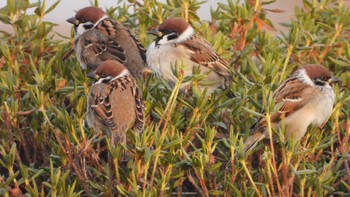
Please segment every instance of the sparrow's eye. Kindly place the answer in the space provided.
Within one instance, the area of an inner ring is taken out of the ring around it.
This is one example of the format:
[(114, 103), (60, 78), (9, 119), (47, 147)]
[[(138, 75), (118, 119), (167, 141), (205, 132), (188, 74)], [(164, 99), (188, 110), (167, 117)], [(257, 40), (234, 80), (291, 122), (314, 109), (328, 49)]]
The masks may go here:
[(324, 81), (328, 81), (329, 77), (322, 76), (321, 78), (320, 76), (320, 80)]
[(165, 35), (168, 35), (172, 33), (173, 33), (173, 32), (169, 30), (166, 30), (162, 32), (164, 36)]

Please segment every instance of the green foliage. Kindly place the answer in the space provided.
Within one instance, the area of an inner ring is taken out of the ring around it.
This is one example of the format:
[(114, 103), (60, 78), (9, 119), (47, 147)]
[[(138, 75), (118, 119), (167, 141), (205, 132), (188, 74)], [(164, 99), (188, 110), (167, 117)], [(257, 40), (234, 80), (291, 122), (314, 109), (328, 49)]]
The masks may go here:
[[(284, 25), (288, 27), (288, 33), (277, 36), (266, 16), (269, 11), (263, 7), (272, 1), (228, 1), (211, 10), (212, 22), (201, 21), (196, 12), (205, 1), (183, 0), (169, 1), (165, 4), (152, 0), (119, 2), (115, 7), (106, 8), (108, 14), (116, 20), (123, 22), (137, 34), (146, 47), (154, 38), (146, 34), (148, 29), (156, 26), (168, 16), (184, 18), (192, 24), (198, 33), (211, 43), (219, 54), (230, 63), (235, 83), (230, 86), (237, 97), (230, 99), (225, 96), (226, 92), (219, 92), (208, 98), (195, 92), (193, 96), (179, 92), (179, 84), (173, 89), (152, 74), (139, 83), (145, 103), (147, 123), (142, 134), (128, 133), (129, 142), (126, 147), (118, 146), (113, 151), (105, 134), (98, 134), (84, 125), (86, 98), (91, 82), (78, 64), (74, 55), (67, 59), (63, 58), (72, 46), (71, 41), (54, 39), (53, 27), (57, 25), (43, 20), (45, 15), (55, 9), (59, 0), (47, 9), (45, 0), (30, 4), (28, 0), (7, 0), (7, 6), (0, 9), (0, 22), (11, 25), (15, 33), (0, 32), (0, 195), (9, 196), (21, 193), (33, 196), (64, 196), (97, 195), (108, 196), (117, 193), (122, 196), (168, 196), (172, 195), (231, 196), (271, 196), (280, 195), (311, 196), (350, 195), (349, 145), (350, 127), (350, 50), (349, 37), (350, 27), (349, 8), (336, 0), (314, 1), (303, 0), (304, 6), (295, 8), (295, 18)], [(250, 126), (261, 116), (260, 112), (265, 109), (268, 116), (279, 107), (273, 105), (272, 92), (296, 67), (308, 63), (318, 63), (330, 68), (343, 82), (342, 87), (335, 87), (336, 103), (332, 116), (323, 128), (310, 128), (303, 140), (297, 143), (283, 137), (283, 130), (275, 132), (279, 142), (273, 146), (267, 143), (259, 145), (255, 154), (234, 159), (234, 155), (242, 153), (244, 140), (248, 137)], [(185, 78), (175, 69), (180, 80), (198, 80), (201, 76)], [(36, 8), (33, 15), (26, 14), (29, 8)], [(229, 169), (224, 168), (230, 160), (233, 164)], [(93, 4), (98, 7), (98, 0)]]

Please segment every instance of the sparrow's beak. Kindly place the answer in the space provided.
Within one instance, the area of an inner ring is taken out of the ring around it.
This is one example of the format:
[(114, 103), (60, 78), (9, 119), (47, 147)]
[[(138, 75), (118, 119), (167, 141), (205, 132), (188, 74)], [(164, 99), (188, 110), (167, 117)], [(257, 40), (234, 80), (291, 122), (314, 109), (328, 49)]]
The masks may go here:
[(88, 77), (89, 77), (97, 81), (98, 79), (99, 81), (100, 76), (96, 74), (96, 73), (94, 70), (92, 73), (91, 71), (88, 75)]
[(159, 31), (157, 30), (159, 29), (154, 29), (149, 31), (146, 33), (154, 35), (158, 37), (162, 37), (163, 35), (163, 33)]
[(341, 80), (333, 76), (328, 80), (329, 85), (330, 84), (332, 84), (337, 83), (340, 87), (342, 82), (341, 81)]
[(70, 23), (75, 25), (79, 25), (79, 21), (75, 19), (77, 18), (74, 17), (72, 17), (66, 20), (66, 21)]

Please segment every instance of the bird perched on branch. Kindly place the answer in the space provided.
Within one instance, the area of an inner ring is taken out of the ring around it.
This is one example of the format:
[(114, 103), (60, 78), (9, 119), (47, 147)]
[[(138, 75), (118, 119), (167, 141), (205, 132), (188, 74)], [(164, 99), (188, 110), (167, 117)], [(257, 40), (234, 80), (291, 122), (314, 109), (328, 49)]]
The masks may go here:
[[(274, 93), (274, 97), (276, 104), (280, 104), (283, 106), (275, 113), (271, 114), (271, 124), (273, 128), (277, 129), (283, 121), (286, 129), (286, 138), (292, 138), (295, 140), (300, 140), (305, 134), (309, 125), (322, 126), (332, 113), (335, 96), (334, 90), (331, 86), (332, 83), (340, 83), (340, 80), (333, 76), (329, 70), (320, 65), (306, 65), (297, 70), (286, 80), (278, 87)], [(252, 127), (252, 134), (246, 141), (244, 147), (244, 153), (255, 147), (258, 142), (268, 137), (269, 135), (267, 128), (268, 127), (266, 118), (260, 118)]]
[[(195, 34), (193, 27), (188, 23), (182, 19), (174, 18), (168, 18), (156, 29), (148, 32), (156, 36), (155, 40), (147, 49), (147, 64), (157, 75), (157, 76), (173, 85), (177, 83), (177, 78), (173, 73), (173, 69), (176, 65), (180, 68), (181, 64), (183, 67), (184, 76), (191, 76), (196, 67), (198, 67), (204, 76), (202, 80), (198, 80), (198, 87), (201, 92), (207, 87), (207, 95), (209, 95), (217, 89), (220, 88), (226, 88), (232, 83), (232, 73), (226, 61), (225, 61), (216, 53), (211, 45), (201, 37)], [(190, 87), (192, 86), (192, 82), (190, 81), (182, 84), (181, 89), (186, 91)]]
[(75, 49), (78, 61), (83, 69), (90, 68), (94, 70), (98, 65), (107, 60), (115, 60), (121, 63), (128, 69), (135, 79), (138, 79), (146, 65), (146, 57), (144, 48), (137, 38), (133, 35), (131, 31), (122, 24), (113, 20), (101, 9), (94, 7), (85, 7), (77, 12), (75, 16), (66, 20), (68, 22), (74, 25), (75, 37), (74, 43), (75, 45)]
[(144, 122), (144, 108), (140, 93), (135, 80), (127, 69), (119, 62), (112, 60), (107, 60), (99, 65), (96, 70), (87, 75), (95, 80), (88, 95), (87, 122), (89, 126), (94, 128), (97, 132), (107, 132), (107, 134), (111, 139), (111, 145), (120, 144), (126, 144), (126, 134), (128, 129), (131, 128), (137, 132), (141, 132)]

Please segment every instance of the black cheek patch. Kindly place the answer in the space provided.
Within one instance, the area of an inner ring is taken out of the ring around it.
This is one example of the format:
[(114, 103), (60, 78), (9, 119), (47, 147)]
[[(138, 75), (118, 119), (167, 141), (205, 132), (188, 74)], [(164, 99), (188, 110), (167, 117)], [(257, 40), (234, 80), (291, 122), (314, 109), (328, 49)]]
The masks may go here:
[(168, 40), (173, 40), (179, 37), (178, 36), (177, 34), (171, 34), (168, 36)]
[(93, 26), (93, 24), (87, 24), (83, 25), (84, 29), (91, 29)]
[(327, 83), (326, 82), (319, 79), (315, 79), (317, 80), (314, 80), (314, 84), (319, 86), (323, 86)]

